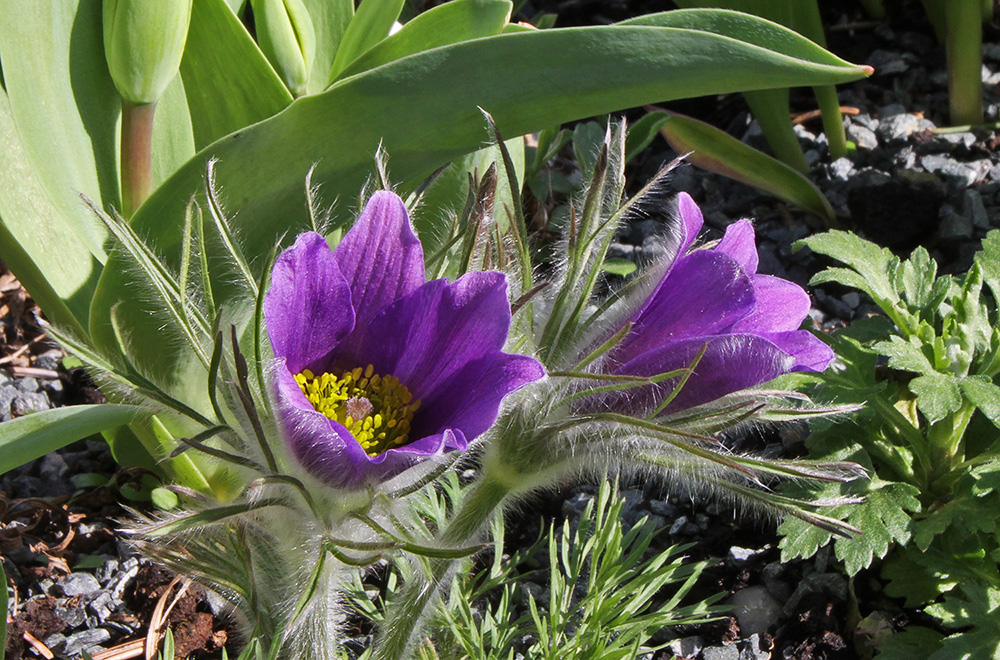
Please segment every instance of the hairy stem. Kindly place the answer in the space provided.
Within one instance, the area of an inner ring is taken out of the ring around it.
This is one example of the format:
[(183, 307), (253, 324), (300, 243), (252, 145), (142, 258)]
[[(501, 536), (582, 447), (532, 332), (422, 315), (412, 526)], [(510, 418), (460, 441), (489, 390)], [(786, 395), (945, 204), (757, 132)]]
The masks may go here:
[[(407, 583), (399, 597), (391, 604), (375, 646), (373, 659), (378, 660), (403, 660), (416, 645), (421, 628), (438, 596), (438, 587), (454, 564), (454, 560), (435, 558), (428, 561), (426, 572), (416, 571), (411, 581)], [(510, 488), (500, 481), (492, 478), (487, 473), (479, 482), (461, 505), (441, 535), (440, 542), (444, 548), (468, 544), (492, 518), (504, 499), (510, 494)]]

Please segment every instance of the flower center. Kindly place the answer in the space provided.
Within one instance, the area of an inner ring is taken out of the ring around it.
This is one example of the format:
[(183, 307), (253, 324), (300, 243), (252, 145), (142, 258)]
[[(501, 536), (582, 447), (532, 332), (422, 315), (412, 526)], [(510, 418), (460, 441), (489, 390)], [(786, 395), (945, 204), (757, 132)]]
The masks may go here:
[(316, 411), (341, 424), (348, 429), (370, 456), (375, 456), (391, 448), (406, 445), (413, 415), (420, 405), (420, 400), (414, 401), (409, 390), (394, 377), (374, 374), (374, 367), (370, 364), (364, 369), (359, 367), (339, 375), (326, 372), (317, 376), (307, 369), (296, 375), (295, 380)]

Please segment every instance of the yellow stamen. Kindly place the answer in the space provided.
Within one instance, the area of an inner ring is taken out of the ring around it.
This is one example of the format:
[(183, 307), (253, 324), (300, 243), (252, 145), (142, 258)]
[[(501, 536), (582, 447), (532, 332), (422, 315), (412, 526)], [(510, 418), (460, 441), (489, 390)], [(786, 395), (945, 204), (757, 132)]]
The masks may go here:
[(369, 364), (366, 368), (358, 367), (339, 376), (331, 373), (324, 373), (317, 376), (307, 369), (295, 376), (295, 381), (316, 410), (346, 427), (370, 456), (375, 456), (390, 448), (405, 445), (408, 440), (411, 419), (422, 402), (414, 399), (408, 389), (392, 376), (375, 374), (373, 365)]

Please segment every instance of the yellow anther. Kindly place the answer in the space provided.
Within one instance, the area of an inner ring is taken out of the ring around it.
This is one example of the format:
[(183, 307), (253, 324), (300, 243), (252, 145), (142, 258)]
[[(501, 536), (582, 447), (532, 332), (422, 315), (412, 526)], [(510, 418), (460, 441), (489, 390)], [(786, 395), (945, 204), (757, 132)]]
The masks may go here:
[(407, 443), (411, 420), (420, 405), (420, 400), (414, 400), (408, 389), (393, 376), (376, 374), (372, 364), (363, 367), (357, 367), (341, 374), (326, 372), (317, 376), (307, 369), (295, 376), (295, 381), (316, 410), (330, 419), (338, 422), (350, 432), (369, 455), (375, 456), (392, 447), (402, 446)]

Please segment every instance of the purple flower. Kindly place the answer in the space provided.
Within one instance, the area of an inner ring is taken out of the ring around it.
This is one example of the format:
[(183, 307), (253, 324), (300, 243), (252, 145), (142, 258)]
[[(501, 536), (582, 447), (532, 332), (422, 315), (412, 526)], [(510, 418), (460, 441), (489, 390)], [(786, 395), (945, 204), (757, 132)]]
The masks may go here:
[[(612, 373), (649, 376), (689, 367), (703, 348), (704, 352), (692, 375), (664, 412), (674, 412), (709, 402), (736, 391), (763, 383), (789, 371), (821, 371), (833, 359), (833, 350), (808, 331), (798, 329), (810, 309), (809, 296), (799, 285), (776, 277), (757, 273), (758, 260), (752, 224), (745, 219), (728, 226), (723, 239), (712, 248), (687, 252), (704, 223), (701, 212), (688, 194), (681, 193), (677, 202), (680, 219), (680, 244), (656, 289), (632, 319), (632, 329), (610, 355)], [(662, 398), (677, 381), (648, 390), (639, 400), (654, 395)], [(649, 406), (653, 401), (639, 401)]]
[(277, 413), (292, 454), (314, 476), (335, 487), (358, 487), (392, 477), (426, 457), (467, 448), (468, 443), (487, 430), (497, 417), (502, 397), (545, 374), (541, 365), (533, 358), (501, 352), (511, 322), (505, 275), (495, 272), (470, 272), (451, 284), (446, 280), (425, 281), (422, 247), (411, 229), (401, 198), (390, 192), (376, 192), (335, 251), (316, 233), (304, 233), (277, 259), (264, 303), (266, 326), (276, 359), (272, 371)]

